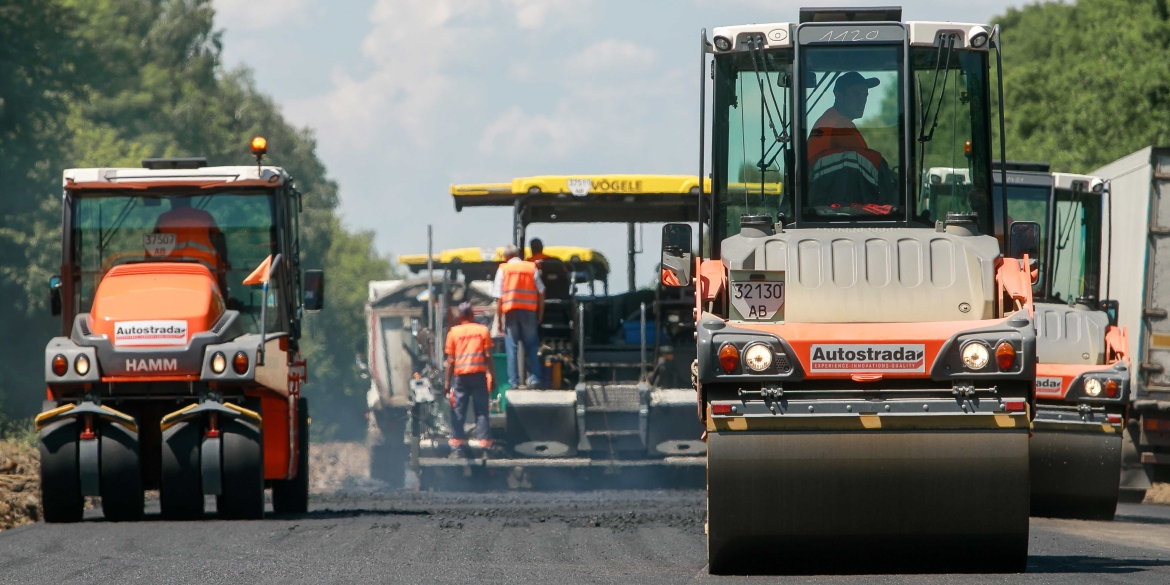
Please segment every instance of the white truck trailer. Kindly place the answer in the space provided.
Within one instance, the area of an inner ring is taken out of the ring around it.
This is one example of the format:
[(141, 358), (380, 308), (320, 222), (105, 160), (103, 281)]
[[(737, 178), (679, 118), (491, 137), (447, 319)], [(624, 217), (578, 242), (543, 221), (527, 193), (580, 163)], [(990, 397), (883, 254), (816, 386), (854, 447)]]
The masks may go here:
[(1170, 283), (1170, 147), (1147, 147), (1096, 170), (1091, 174), (1110, 180), (1110, 196), (1106, 199), (1104, 218), (1107, 236), (1103, 238), (1102, 253), (1111, 269), (1106, 273), (1103, 298), (1118, 301), (1118, 323), (1128, 331), (1132, 396), (1133, 402), (1128, 416), (1124, 443), (1120, 498), (1124, 501), (1140, 500), (1153, 481), (1170, 481)]

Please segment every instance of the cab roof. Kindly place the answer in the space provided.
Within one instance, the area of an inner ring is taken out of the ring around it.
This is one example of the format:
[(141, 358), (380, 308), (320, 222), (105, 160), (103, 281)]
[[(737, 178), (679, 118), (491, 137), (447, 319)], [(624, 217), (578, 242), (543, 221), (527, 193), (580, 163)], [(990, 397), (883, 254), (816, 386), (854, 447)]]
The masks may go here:
[[(986, 24), (939, 21), (919, 21), (893, 22), (886, 20), (855, 21), (848, 24), (891, 24), (904, 26), (907, 30), (910, 46), (935, 46), (939, 32), (958, 33), (956, 49), (970, 49), (986, 51), (989, 45), (985, 44), (978, 49), (969, 44), (969, 39), (979, 33), (989, 34), (993, 29)], [(763, 37), (765, 49), (792, 47), (791, 30), (800, 23), (789, 22), (714, 27), (711, 38), (722, 37), (729, 41), (730, 49), (718, 53), (748, 52), (750, 48), (745, 41), (748, 37)], [(816, 22), (816, 24), (827, 24), (827, 22)]]
[(78, 168), (65, 170), (63, 174), (63, 188), (70, 190), (139, 190), (159, 188), (193, 187), (210, 189), (229, 185), (239, 187), (272, 187), (287, 183), (291, 178), (281, 167), (253, 166), (231, 166), (167, 169), (137, 168)]
[[(589, 175), (539, 176), (515, 178), (509, 183), (495, 183), (451, 185), (450, 190), (457, 212), (464, 207), (487, 206), (513, 207), (519, 203), (527, 210), (527, 222), (639, 223), (650, 222), (697, 221), (699, 182), (695, 175), (651, 175), (615, 174), (610, 175)], [(710, 193), (710, 179), (704, 185), (705, 192)]]

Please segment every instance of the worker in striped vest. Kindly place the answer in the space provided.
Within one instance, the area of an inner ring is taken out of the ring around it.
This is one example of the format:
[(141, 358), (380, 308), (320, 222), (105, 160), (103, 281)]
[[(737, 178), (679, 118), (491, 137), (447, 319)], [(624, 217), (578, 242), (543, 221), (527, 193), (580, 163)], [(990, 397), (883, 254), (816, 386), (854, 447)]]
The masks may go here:
[(511, 243), (503, 249), (506, 262), (499, 266), (492, 286), (492, 295), (498, 299), (497, 314), (497, 327), (505, 333), (509, 383), (513, 387), (520, 387), (520, 374), (518, 360), (518, 344), (523, 343), (525, 354), (525, 365), (528, 372), (528, 388), (537, 388), (541, 378), (535, 374), (539, 371), (538, 349), (539, 345), (539, 324), (543, 317), (545, 288), (538, 269), (535, 263), (522, 260), (520, 249)]
[(471, 303), (465, 302), (457, 307), (460, 324), (450, 328), (447, 334), (444, 350), (446, 354), (445, 387), (447, 393), (453, 393), (451, 425), (449, 443), (452, 458), (467, 458), (467, 441), (464, 427), (468, 401), (472, 402), (476, 423), (476, 438), (486, 457), (492, 446), (492, 440), (489, 422), (489, 377), (494, 380), (495, 374), (491, 351), (493, 345), (489, 329), (475, 321)]

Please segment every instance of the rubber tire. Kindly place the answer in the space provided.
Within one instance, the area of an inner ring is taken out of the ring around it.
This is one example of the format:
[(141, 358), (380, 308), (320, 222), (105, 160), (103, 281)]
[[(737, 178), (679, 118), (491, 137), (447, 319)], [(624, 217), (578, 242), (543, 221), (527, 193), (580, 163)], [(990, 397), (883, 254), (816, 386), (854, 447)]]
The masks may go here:
[(217, 497), (217, 508), (220, 517), (226, 519), (262, 519), (264, 514), (264, 472), (262, 435), (260, 429), (239, 419), (224, 422), (221, 426), (222, 456), (222, 494)]
[(278, 480), (272, 482), (272, 499), (274, 514), (303, 514), (308, 512), (309, 488), (309, 451), (310, 447), (309, 436), (309, 411), (307, 399), (300, 398), (297, 405), (298, 413), (298, 469), (297, 476), (290, 480)]
[(371, 413), (377, 423), (382, 436), (381, 443), (369, 447), (371, 477), (387, 484), (390, 489), (403, 489), (405, 485), (406, 467), (410, 458), (410, 446), (404, 443), (403, 439), (409, 415), (406, 409), (388, 407)]
[(130, 431), (121, 425), (103, 420), (100, 425), (100, 488), (104, 517), (109, 521), (137, 521), (143, 518), (144, 495), (137, 433)]
[(67, 523), (80, 521), (83, 517), (84, 499), (81, 494), (78, 466), (78, 429), (75, 418), (57, 422), (41, 430), (39, 437), (41, 501), (45, 523)]
[(204, 513), (204, 497), (202, 490), (200, 463), (200, 448), (202, 433), (202, 423), (197, 421), (179, 423), (163, 433), (161, 476), (160, 481), (160, 505), (162, 518), (169, 520), (193, 520), (201, 518)]

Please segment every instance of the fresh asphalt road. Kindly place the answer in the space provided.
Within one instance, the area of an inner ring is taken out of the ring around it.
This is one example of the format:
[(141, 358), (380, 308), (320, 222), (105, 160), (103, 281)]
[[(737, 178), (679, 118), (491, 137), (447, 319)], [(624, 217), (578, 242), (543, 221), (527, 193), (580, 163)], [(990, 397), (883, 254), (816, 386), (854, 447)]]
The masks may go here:
[(87, 521), (72, 525), (32, 525), (0, 533), (0, 583), (281, 583), (557, 583), (675, 583), (700, 582), (933, 583), (1170, 583), (1170, 506), (1122, 505), (1114, 523), (1033, 519), (1027, 575), (865, 575), (861, 576), (714, 578), (705, 573), (702, 490), (607, 490), (584, 492), (404, 493), (366, 492), (314, 497), (310, 514), (253, 521), (164, 522), (157, 518), (157, 501), (147, 504), (155, 512), (139, 523), (104, 523), (98, 511), (87, 512)]

